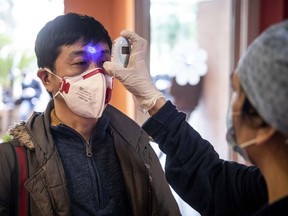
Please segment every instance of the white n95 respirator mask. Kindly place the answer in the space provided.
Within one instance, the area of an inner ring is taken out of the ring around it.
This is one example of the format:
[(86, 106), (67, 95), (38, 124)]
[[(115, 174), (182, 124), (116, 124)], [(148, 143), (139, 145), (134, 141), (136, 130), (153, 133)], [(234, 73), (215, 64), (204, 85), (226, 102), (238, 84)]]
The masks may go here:
[(105, 74), (101, 68), (94, 68), (90, 70), (86, 71), (79, 75), (71, 77), (66, 77), (62, 78), (53, 73), (49, 69), (45, 68), (44, 69), (62, 81), (59, 90), (54, 96), (54, 98), (60, 95), (62, 96), (67, 105), (73, 112), (82, 117), (89, 118), (100, 118), (107, 104), (110, 100), (112, 91), (113, 82), (113, 78)]

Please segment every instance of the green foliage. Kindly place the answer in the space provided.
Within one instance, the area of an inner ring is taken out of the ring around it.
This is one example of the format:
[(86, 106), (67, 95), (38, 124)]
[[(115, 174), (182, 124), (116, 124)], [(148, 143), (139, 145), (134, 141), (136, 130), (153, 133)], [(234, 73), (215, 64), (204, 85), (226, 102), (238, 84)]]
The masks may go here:
[(11, 68), (12, 68), (13, 62), (13, 56), (12, 54), (8, 54), (8, 55), (4, 57), (0, 57), (0, 83), (2, 86), (6, 86), (10, 83), (9, 82), (8, 76)]
[(182, 3), (176, 0), (166, 1), (164, 5), (162, 1), (154, 1), (152, 6), (153, 6), (151, 13), (153, 13), (152, 17), (151, 26), (151, 35), (153, 35), (152, 42), (157, 48), (159, 53), (166, 52), (168, 47), (171, 51), (182, 39), (196, 39), (197, 35), (196, 17), (192, 17), (197, 15), (198, 6), (194, 1)]
[(13, 46), (13, 41), (6, 36), (2, 34), (0, 34), (0, 84), (1, 86), (5, 86), (9, 85), (10, 80), (9, 79), (9, 73), (13, 70), (17, 68), (17, 69), (22, 70), (31, 66), (31, 64), (35, 62), (36, 60), (34, 53), (32, 55), (31, 51), (27, 50), (16, 50)]
[(30, 67), (32, 63), (36, 61), (36, 57), (34, 53), (32, 53), (29, 51), (24, 51), (21, 56), (21, 58), (18, 65), (18, 68), (21, 69), (29, 68)]
[(12, 136), (8, 134), (4, 134), (1, 138), (2, 143), (3, 142), (7, 142), (11, 140), (12, 138)]
[(1, 34), (0, 35), (0, 49), (1, 49), (8, 44), (11, 44), (12, 42), (12, 41), (7, 35)]
[(22, 70), (31, 66), (31, 64), (35, 62), (35, 55), (30, 53), (32, 52), (28, 50), (21, 50), (19, 47), (15, 48), (13, 43), (12, 36), (16, 26), (15, 21), (13, 17), (12, 10), (14, 6), (14, 0), (0, 0), (0, 23), (3, 24), (5, 31), (0, 33), (0, 87), (5, 87), (9, 86), (11, 81), (9, 76), (12, 71), (16, 69)]

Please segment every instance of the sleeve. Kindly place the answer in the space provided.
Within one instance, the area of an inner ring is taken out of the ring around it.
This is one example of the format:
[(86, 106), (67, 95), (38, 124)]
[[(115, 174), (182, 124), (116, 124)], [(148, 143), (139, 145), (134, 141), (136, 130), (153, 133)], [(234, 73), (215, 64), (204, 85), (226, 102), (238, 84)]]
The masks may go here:
[(18, 183), (14, 180), (17, 176), (15, 168), (15, 154), (11, 145), (7, 143), (3, 143), (1, 144), (0, 145), (0, 215), (3, 216), (10, 215), (14, 215), (12, 211), (17, 209), (15, 206), (16, 201), (12, 198), (13, 191), (17, 191), (17, 185), (12, 185)]
[(175, 106), (169, 100), (161, 109), (158, 113), (150, 118), (144, 123), (143, 128), (158, 144), (160, 149), (166, 154), (166, 160), (165, 169), (166, 179), (180, 197), (202, 215), (250, 215), (254, 212), (267, 201), (267, 189), (263, 178), (258, 168), (251, 166), (246, 166), (235, 162), (222, 160), (209, 142), (203, 139), (185, 120), (185, 114), (177, 111)]

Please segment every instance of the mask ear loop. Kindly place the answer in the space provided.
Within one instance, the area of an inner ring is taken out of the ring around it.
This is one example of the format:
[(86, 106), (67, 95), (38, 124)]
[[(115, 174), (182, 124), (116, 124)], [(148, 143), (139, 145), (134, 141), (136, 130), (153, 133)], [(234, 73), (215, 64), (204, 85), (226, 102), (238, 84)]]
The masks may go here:
[(235, 112), (232, 112), (232, 116), (241, 116), (243, 114), (239, 111)]
[[(251, 140), (250, 140), (246, 142), (239, 144), (238, 145), (241, 149), (242, 147), (242, 149), (247, 147), (251, 145), (256, 143), (257, 141), (257, 139), (253, 139)], [(233, 116), (237, 117), (242, 115), (243, 114), (239, 111), (235, 112), (232, 112), (232, 116)]]
[(51, 72), (51, 70), (45, 67), (43, 68), (41, 69), (43, 69), (50, 73), (52, 75), (56, 77), (62, 81), (62, 78), (55, 74), (56, 73)]
[(240, 149), (241, 148), (245, 148), (256, 143), (257, 141), (257, 139), (252, 139), (252, 140), (239, 144)]
[(63, 90), (66, 94), (69, 90), (70, 84), (65, 82), (66, 81), (54, 73), (49, 69), (45, 67), (43, 68), (41, 68), (45, 70), (52, 75), (56, 77), (60, 80), (61, 80), (61, 85), (59, 89), (53, 97), (53, 99), (57, 97), (60, 93), (61, 92), (62, 94)]

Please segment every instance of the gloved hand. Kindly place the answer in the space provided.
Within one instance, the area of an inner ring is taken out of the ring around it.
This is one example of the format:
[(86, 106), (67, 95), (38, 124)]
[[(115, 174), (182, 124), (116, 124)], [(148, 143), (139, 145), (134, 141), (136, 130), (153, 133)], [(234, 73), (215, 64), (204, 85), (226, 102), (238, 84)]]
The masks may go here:
[(147, 41), (136, 34), (127, 30), (124, 30), (119, 34), (127, 39), (128, 39), (131, 45), (131, 50), (128, 64), (126, 68), (113, 63), (114, 62), (106, 61), (103, 65), (104, 68), (110, 76), (113, 76), (119, 80), (124, 86), (128, 91), (132, 93), (136, 105), (140, 107), (142, 111), (146, 112), (151, 109), (159, 98), (164, 97), (163, 95), (156, 87), (153, 83), (149, 72), (148, 71), (145, 60), (147, 47)]

